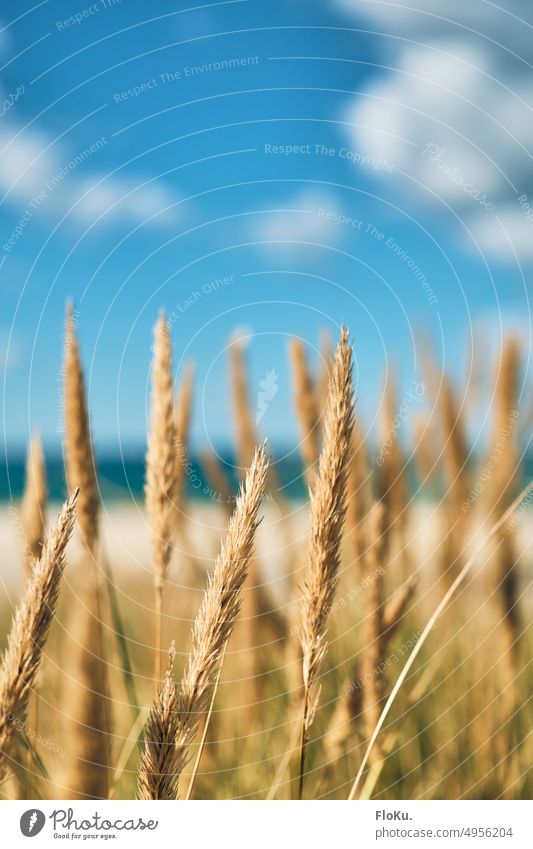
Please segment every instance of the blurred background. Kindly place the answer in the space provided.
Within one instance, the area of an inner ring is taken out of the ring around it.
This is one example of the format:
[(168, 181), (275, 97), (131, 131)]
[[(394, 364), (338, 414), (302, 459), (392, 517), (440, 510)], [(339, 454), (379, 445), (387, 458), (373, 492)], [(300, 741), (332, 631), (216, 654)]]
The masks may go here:
[[(66, 301), (73, 299), (85, 367), (95, 446), (107, 494), (141, 493), (149, 396), (151, 331), (161, 308), (171, 320), (177, 383), (188, 361), (196, 366), (191, 440), (193, 453), (208, 447), (227, 459), (233, 450), (227, 346), (236, 333), (246, 344), (250, 402), (275, 454), (298, 463), (298, 431), (287, 352), (290, 337), (304, 339), (316, 374), (343, 321), (349, 326), (355, 346), (358, 413), (366, 434), (375, 432), (387, 374), (396, 376), (399, 399), (414, 397), (410, 387), (422, 384), (429, 354), (455, 380), (462, 406), (469, 404), (468, 429), (473, 452), (483, 445), (502, 340), (510, 332), (522, 340), (523, 368), (519, 390), (521, 408), (528, 410), (531, 272), (533, 257), (533, 28), (531, 4), (514, 0), (503, 9), (482, 0), (413, 0), (413, 5), (365, 0), (232, 0), (194, 5), (101, 0), (92, 4), (20, 3), (4, 0), (0, 26), (0, 195), (0, 366), (2, 378), (2, 450), (0, 496), (17, 498), (22, 488), (24, 451), (31, 433), (41, 433), (50, 467), (51, 494), (61, 495), (61, 417), (63, 324)], [(401, 419), (402, 438), (408, 439), (415, 410), (434, 402), (423, 390)]]
[[(84, 771), (63, 777), (80, 762), (111, 767), (114, 798), (135, 794), (139, 709), (153, 698), (153, 550), (143, 496), (154, 324), (163, 309), (171, 324), (179, 447), (179, 501), (162, 625), (163, 644), (176, 640), (178, 679), (190, 644), (190, 627), (231, 511), (237, 483), (259, 440), (266, 437), (273, 459), (240, 623), (227, 655), (197, 786), (198, 798), (259, 798), (289, 795), (290, 716), (300, 697), (299, 606), (309, 535), (308, 483), (319, 454), (329, 355), (345, 322), (353, 340), (357, 405), (337, 599), (332, 608), (328, 656), (309, 769), (309, 796), (345, 799), (376, 721), (376, 712), (436, 607), (487, 529), (502, 519), (523, 483), (532, 479), (531, 299), (533, 254), (533, 4), (510, 0), (502, 7), (485, 0), (233, 0), (182, 2), (4, 0), (0, 8), (0, 368), (2, 407), (0, 449), (0, 625), (5, 634), (24, 576), (66, 491), (63, 468), (65, 308), (70, 301), (80, 344), (103, 509), (91, 556), (107, 589), (85, 604), (91, 572), (78, 532), (39, 682), (32, 729), (58, 791), (108, 796), (83, 789)], [(531, 651), (533, 499), (530, 493), (474, 565), (417, 660), (384, 731), (382, 777), (372, 764), (370, 798), (531, 798)], [(90, 732), (96, 758), (76, 754), (103, 687), (87, 656), (109, 668), (111, 748)], [(366, 520), (375, 497), (384, 509), (383, 533)], [(384, 541), (379, 570), (365, 553), (368, 539)], [(25, 454), (32, 434), (43, 438), (46, 476), (37, 439), (25, 470)], [(96, 525), (97, 501), (87, 484), (91, 505), (82, 514)], [(30, 785), (11, 797), (38, 799)], [(188, 411), (191, 364), (194, 368), (190, 429)], [(93, 633), (106, 638), (93, 650)]]

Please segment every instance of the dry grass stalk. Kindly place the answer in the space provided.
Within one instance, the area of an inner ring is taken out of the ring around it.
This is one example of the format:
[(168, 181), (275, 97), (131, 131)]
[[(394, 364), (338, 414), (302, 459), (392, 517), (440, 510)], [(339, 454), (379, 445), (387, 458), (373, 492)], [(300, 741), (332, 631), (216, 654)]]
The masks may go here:
[(518, 672), (519, 666), (519, 650), (522, 631), (520, 619), (518, 571), (517, 566), (518, 556), (516, 548), (514, 529), (503, 529), (499, 535), (499, 542), (497, 552), (499, 571), (499, 586), (502, 610), (503, 614), (502, 625), (512, 667), (514, 671), (514, 678)]
[(431, 485), (435, 479), (437, 468), (437, 455), (435, 450), (436, 440), (432, 423), (428, 413), (423, 413), (418, 414), (414, 419), (413, 425), (414, 433), (414, 458), (419, 482), (421, 486)]
[(174, 416), (176, 447), (175, 461), (176, 465), (175, 515), (176, 533), (179, 538), (181, 577), (186, 582), (193, 577), (196, 566), (195, 557), (191, 554), (193, 547), (190, 537), (186, 512), (186, 499), (189, 474), (189, 452), (190, 428), (192, 413), (194, 376), (195, 372), (194, 364), (190, 362), (185, 365), (180, 387), (176, 395), (174, 407)]
[(383, 594), (383, 562), (384, 558), (383, 505), (378, 502), (373, 505), (366, 522), (366, 548), (363, 560), (364, 575), (368, 583), (365, 601), (365, 612), (361, 672), (363, 688), (363, 710), (367, 734), (370, 735), (379, 717), (384, 693), (384, 679), (381, 670), (381, 664), (385, 656), (386, 645), (385, 638)]
[(183, 766), (187, 758), (187, 750), (195, 735), (202, 716), (209, 708), (211, 693), (219, 671), (224, 649), (235, 624), (241, 605), (241, 593), (252, 558), (255, 535), (258, 523), (257, 517), (266, 482), (268, 463), (264, 446), (257, 449), (246, 477), (244, 488), (239, 494), (234, 513), (229, 524), (227, 535), (193, 627), (192, 636), (192, 646), (180, 691), (179, 701), (181, 721), (177, 750)]
[(244, 352), (244, 343), (241, 339), (235, 338), (229, 347), (230, 367), (230, 372), (237, 452), (237, 460), (242, 474), (249, 467), (252, 461), (258, 440), (249, 400)]
[[(383, 508), (380, 502), (374, 504), (366, 520), (366, 547), (363, 559), (363, 570), (368, 589), (365, 598), (365, 612), (361, 669), (361, 677), (358, 683), (362, 691), (362, 701), (366, 735), (370, 736), (380, 715), (386, 686), (385, 675), (386, 661), (391, 639), (396, 632), (416, 590), (417, 580), (411, 576), (400, 589), (393, 595), (388, 604), (384, 603), (384, 581), (386, 553), (386, 538), (383, 533)], [(373, 761), (379, 759), (379, 748), (375, 748), (373, 755)]]
[(24, 564), (26, 576), (30, 575), (30, 568), (34, 561), (40, 558), (45, 535), (46, 519), (47, 486), (44, 456), (41, 440), (36, 436), (31, 440), (27, 454), (25, 488), (21, 506), (21, 518), (24, 536)]
[[(491, 455), (499, 458), (489, 490), (491, 502), (488, 506), (498, 518), (506, 509), (514, 497), (518, 481), (520, 465), (516, 436), (517, 429), (520, 368), (520, 345), (517, 339), (511, 337), (505, 341), (496, 382), (496, 412), (490, 446)], [(507, 527), (501, 530), (498, 536), (497, 558), (498, 566), (498, 579), (503, 616), (502, 625), (514, 675), (516, 674), (521, 631), (518, 600), (519, 594), (517, 564), (518, 557), (515, 529)]]
[(186, 470), (189, 448), (189, 435), (192, 410), (194, 371), (194, 366), (190, 363), (185, 369), (180, 390), (175, 403), (174, 415), (176, 444), (177, 448), (176, 455), (176, 511), (178, 527), (183, 527), (183, 508), (186, 486)]
[(215, 503), (220, 503), (229, 514), (231, 515), (234, 498), (230, 481), (216, 455), (211, 451), (204, 451), (200, 457), (200, 461), (202, 468), (212, 490), (211, 495)]
[(189, 435), (192, 412), (193, 390), (195, 369), (193, 363), (189, 363), (185, 366), (181, 386), (176, 398), (175, 407), (175, 422), (176, 438), (187, 448), (189, 439)]
[[(292, 366), (294, 390), (294, 402), (300, 430), (300, 450), (306, 483), (309, 489), (314, 483), (321, 445), (323, 423), (320, 419), (319, 405), (326, 406), (331, 355), (331, 340), (324, 334), (321, 341), (324, 365), (321, 370), (319, 380), (315, 383), (309, 367), (304, 344), (298, 339), (291, 340), (289, 351)], [(295, 709), (299, 710), (300, 691), (302, 683), (302, 657), (297, 618), (298, 610), (297, 600), (305, 559), (300, 556), (291, 564), (292, 592), (293, 600), (290, 619), (294, 626), (288, 628), (288, 639), (286, 645), (286, 660), (285, 665), (291, 700)]]
[(517, 339), (511, 337), (505, 342), (498, 372), (496, 378), (496, 408), (489, 447), (489, 453), (498, 459), (489, 491), (492, 502), (489, 506), (493, 508), (498, 516), (503, 513), (515, 494), (520, 465), (518, 455), (516, 435), (517, 435), (520, 364), (520, 345)]
[(168, 573), (174, 536), (177, 486), (176, 436), (173, 406), (172, 353), (169, 325), (162, 314), (155, 325), (152, 371), (152, 395), (150, 429), (146, 462), (146, 479), (145, 492), (147, 513), (151, 532), (155, 603), (155, 642), (154, 675), (156, 683), (160, 678), (160, 673), (163, 585)]
[(346, 516), (347, 534), (355, 562), (359, 565), (364, 548), (363, 532), (364, 519), (368, 511), (371, 494), (368, 460), (365, 442), (360, 423), (355, 422), (353, 439), (352, 460), (350, 464), (347, 487), (347, 512)]
[(298, 795), (302, 798), (306, 750), (310, 728), (314, 719), (320, 692), (320, 672), (327, 650), (327, 620), (337, 587), (342, 529), (346, 511), (346, 487), (352, 442), (353, 420), (352, 353), (347, 330), (342, 327), (340, 342), (336, 350), (331, 371), (329, 396), (325, 414), (324, 439), (314, 488), (310, 491), (310, 509), (311, 523), (308, 561), (306, 565), (301, 610), (301, 640), (303, 660), (303, 702)]
[(427, 622), (420, 634), (388, 697), (374, 729), (351, 789), (348, 799), (355, 800), (361, 780), (379, 735), (390, 710), (414, 663), (437, 621), (452, 599), (454, 595), (466, 578), (476, 562), (478, 557), (497, 535), (507, 522), (512, 521), (513, 515), (530, 496), (533, 489), (533, 482), (530, 482), (513, 502), (505, 512), (488, 530), (478, 541), (474, 550), (444, 595)]
[(468, 474), (468, 457), (467, 440), (464, 431), (464, 427), (458, 403), (448, 377), (443, 376), (439, 399), (444, 441), (444, 465), (447, 481), (447, 498), (454, 518), (461, 517), (461, 508), (468, 496), (470, 489)]
[(65, 346), (65, 412), (66, 426), (64, 446), (68, 485), (80, 489), (77, 512), (83, 545), (88, 559), (88, 572), (79, 591), (82, 611), (76, 616), (75, 625), (78, 635), (77, 648), (73, 653), (75, 676), (79, 673), (81, 687), (76, 686), (68, 699), (72, 728), (70, 739), (70, 756), (66, 771), (66, 781), (72, 798), (105, 798), (107, 794), (109, 757), (107, 680), (102, 623), (102, 575), (99, 565), (99, 502), (98, 485), (92, 444), (84, 378), (72, 307), (67, 307)]
[[(347, 681), (337, 702), (325, 735), (323, 744), (325, 765), (322, 785), (327, 781), (340, 757), (357, 738), (360, 720), (367, 702), (372, 697), (366, 689), (367, 678), (375, 678), (381, 669), (391, 639), (396, 632), (416, 590), (417, 582), (415, 578), (410, 578), (393, 596), (384, 609), (379, 602), (382, 596), (382, 589), (378, 589), (373, 593), (368, 606), (368, 616), (376, 618), (367, 620), (366, 634), (363, 643), (363, 657), (369, 649), (368, 640), (373, 638), (376, 631), (380, 628), (380, 635), (375, 645), (379, 648), (379, 658), (366, 656), (362, 666), (365, 671), (364, 676), (358, 674), (357, 667), (351, 680)], [(375, 561), (383, 555), (374, 548), (372, 552), (365, 553), (366, 568), (362, 570), (364, 578), (369, 574), (372, 580), (381, 581), (383, 570), (380, 563)], [(365, 523), (368, 536), (368, 524), (373, 520), (370, 516)], [(376, 529), (370, 532), (375, 535)], [(373, 648), (369, 654), (375, 653)], [(376, 668), (375, 663), (381, 664)]]
[(413, 575), (403, 586), (398, 589), (384, 608), (383, 617), (383, 629), (386, 642), (388, 643), (398, 627), (416, 591), (417, 585), (417, 580)]
[(302, 457), (307, 485), (311, 486), (314, 480), (316, 464), (320, 453), (320, 435), (318, 401), (314, 383), (306, 356), (305, 348), (302, 341), (295, 338), (290, 343), (289, 350), (293, 374), (295, 406), (300, 429), (300, 450)]
[(336, 702), (335, 707), (323, 739), (323, 752), (324, 768), (320, 783), (321, 787), (325, 785), (330, 777), (338, 761), (357, 737), (358, 727), (362, 711), (362, 688), (358, 685), (359, 677), (356, 671), (352, 676), (351, 681), (344, 686), (341, 694)]
[[(23, 548), (23, 562), (26, 579), (30, 576), (34, 562), (40, 558), (44, 542), (46, 527), (46, 518), (47, 486), (45, 460), (41, 439), (36, 435), (30, 442), (27, 453), (25, 485), (20, 512), (24, 543)], [(37, 733), (38, 725), (39, 702), (37, 698), (33, 703), (32, 717), (28, 721), (33, 732)], [(42, 668), (34, 686), (36, 693), (42, 681)], [(32, 792), (28, 785), (25, 792)]]
[[(352, 453), (347, 486), (347, 508), (346, 515), (347, 535), (357, 568), (356, 573), (360, 580), (363, 575), (362, 560), (365, 549), (365, 523), (368, 512), (371, 495), (368, 460), (364, 438), (360, 423), (356, 421), (353, 428)], [(356, 669), (351, 677), (347, 679), (336, 704), (323, 739), (324, 772), (320, 784), (320, 788), (326, 784), (337, 762), (344, 752), (357, 731), (362, 709), (362, 689)]]
[(468, 389), (465, 399), (468, 414), (474, 416), (481, 411), (482, 404), (488, 388), (488, 379), (490, 375), (487, 369), (487, 363), (490, 358), (490, 335), (487, 328), (475, 326), (472, 333), (464, 364), (464, 382)]
[(144, 731), (144, 744), (139, 765), (137, 797), (142, 800), (171, 800), (177, 798), (179, 775), (176, 774), (176, 761), (175, 744), (179, 726), (179, 720), (177, 704), (177, 689), (173, 675), (175, 655), (174, 643), (169, 651), (169, 661), (165, 677), (160, 686), (158, 696), (150, 712)]
[(94, 608), (92, 591), (80, 592), (80, 604), (72, 630), (71, 664), (66, 692), (67, 698), (63, 710), (67, 718), (70, 743), (63, 798), (74, 799), (104, 799), (108, 796), (111, 772), (109, 719), (109, 703), (106, 661), (102, 654), (102, 623)]
[(380, 454), (379, 477), (379, 487), (380, 499), (384, 507), (383, 528), (389, 544), (395, 539), (401, 543), (405, 543), (405, 529), (407, 516), (408, 494), (408, 487), (406, 475), (406, 465), (399, 439), (397, 413), (398, 413), (396, 383), (391, 375), (386, 382), (382, 412), (382, 445)]
[[(239, 636), (242, 685), (240, 689), (240, 699), (243, 707), (255, 704), (260, 700), (259, 684), (261, 680), (257, 674), (257, 633), (263, 611), (273, 608), (268, 591), (262, 584), (259, 564), (254, 558), (249, 565), (247, 584), (243, 590), (242, 613), (238, 626)], [(229, 348), (231, 389), (236, 441), (236, 450), (239, 478), (249, 468), (254, 456), (255, 448), (259, 441), (256, 425), (249, 398), (245, 352), (246, 342), (237, 336), (232, 341)], [(274, 469), (270, 466), (268, 474), (270, 488), (279, 494), (277, 498), (281, 499), (280, 487)]]
[(446, 490), (443, 507), (444, 511), (443, 542), (440, 548), (440, 564), (442, 573), (447, 583), (459, 572), (463, 560), (470, 513), (462, 508), (470, 494), (471, 486), (469, 478), (467, 441), (459, 405), (449, 379), (443, 375), (440, 394), (438, 398), (444, 443), (443, 452), (443, 465), (445, 474)]
[(44, 544), (40, 559), (34, 563), (26, 585), (22, 599), (16, 611), (2, 662), (0, 674), (0, 780), (4, 776), (17, 749), (18, 729), (26, 724), (29, 701), (41, 659), (42, 653), (57, 603), (61, 579), (66, 563), (65, 550), (73, 530), (78, 494), (76, 490), (66, 503)]
[(83, 544), (92, 560), (96, 561), (97, 554), (99, 506), (98, 487), (91, 439), (89, 417), (86, 400), (85, 385), (72, 306), (68, 304), (66, 317), (64, 367), (65, 453), (67, 478), (69, 489), (79, 488), (80, 492), (77, 510), (77, 516)]
[[(139, 771), (138, 794), (141, 799), (177, 799), (179, 778), (188, 759), (188, 752), (204, 716), (208, 713), (213, 690), (220, 670), (225, 647), (233, 630), (241, 606), (241, 593), (252, 555), (259, 508), (264, 491), (268, 466), (265, 450), (264, 446), (257, 448), (243, 487), (239, 494), (226, 536), (192, 629), (192, 646), (177, 699), (171, 682), (167, 679), (153, 708), (146, 728), (144, 748)], [(165, 776), (160, 775), (159, 765), (163, 756), (165, 760)]]

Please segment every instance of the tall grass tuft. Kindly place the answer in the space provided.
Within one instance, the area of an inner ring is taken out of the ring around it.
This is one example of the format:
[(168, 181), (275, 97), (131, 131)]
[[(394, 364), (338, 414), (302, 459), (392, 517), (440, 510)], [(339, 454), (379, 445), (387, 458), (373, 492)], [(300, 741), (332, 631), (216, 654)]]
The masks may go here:
[(64, 377), (65, 441), (64, 448), (69, 489), (80, 488), (77, 513), (85, 560), (79, 592), (80, 608), (73, 617), (76, 634), (70, 659), (77, 677), (77, 683), (69, 682), (67, 713), (72, 724), (65, 781), (70, 798), (107, 798), (110, 754), (108, 685), (103, 633), (102, 592), (103, 575), (100, 565), (99, 536), (99, 496), (83, 371), (72, 306), (68, 305), (66, 318)]
[(320, 449), (320, 435), (318, 402), (316, 390), (307, 359), (304, 345), (301, 340), (295, 338), (290, 343), (289, 350), (292, 367), (294, 388), (294, 402), (300, 430), (300, 451), (303, 461), (305, 478), (308, 486), (312, 485), (315, 473), (315, 467), (318, 460)]
[(408, 499), (408, 487), (406, 473), (406, 465), (398, 431), (398, 407), (396, 382), (393, 375), (389, 375), (386, 382), (382, 410), (382, 440), (378, 480), (379, 495), (383, 510), (383, 529), (388, 547), (391, 551), (402, 546), (405, 552), (406, 527)]
[(34, 436), (31, 441), (27, 453), (25, 488), (21, 508), (21, 517), (24, 536), (24, 564), (26, 576), (29, 576), (31, 565), (40, 558), (45, 535), (46, 521), (47, 485), (43, 447), (39, 436)]
[(365, 552), (363, 558), (363, 572), (367, 587), (365, 595), (364, 626), (361, 669), (363, 686), (363, 710), (367, 733), (369, 737), (379, 719), (384, 691), (384, 678), (379, 669), (385, 655), (384, 599), (383, 585), (385, 542), (383, 526), (384, 511), (381, 502), (376, 502), (371, 509), (366, 520), (365, 533)]
[(230, 374), (233, 412), (236, 439), (237, 459), (239, 466), (239, 478), (251, 464), (258, 440), (254, 421), (252, 415), (248, 391), (246, 369), (244, 354), (244, 343), (240, 338), (236, 338), (231, 341), (229, 349)]
[(301, 641), (303, 661), (303, 698), (299, 772), (298, 796), (302, 799), (306, 751), (310, 729), (314, 719), (320, 692), (320, 674), (327, 649), (327, 621), (337, 587), (342, 529), (346, 511), (346, 487), (352, 442), (353, 422), (352, 351), (347, 330), (343, 327), (331, 370), (328, 399), (325, 416), (323, 445), (314, 486), (310, 493), (311, 526), (308, 559), (305, 570), (301, 614)]
[(71, 491), (78, 487), (80, 492), (77, 514), (82, 540), (91, 560), (96, 563), (97, 559), (99, 508), (98, 488), (95, 463), (93, 454), (84, 378), (72, 305), (68, 304), (67, 309), (65, 331), (64, 376), (64, 391), (65, 431), (64, 448), (68, 486)]
[(145, 492), (147, 513), (151, 531), (155, 605), (155, 636), (154, 677), (156, 684), (160, 678), (163, 601), (163, 586), (166, 579), (171, 557), (175, 526), (177, 487), (177, 451), (173, 404), (172, 351), (169, 325), (162, 314), (155, 325), (152, 370), (152, 395), (150, 429), (146, 462), (146, 479)]
[(169, 661), (165, 676), (161, 684), (144, 729), (144, 743), (139, 766), (137, 795), (140, 800), (170, 800), (177, 799), (179, 776), (176, 771), (176, 752), (175, 747), (179, 724), (177, 701), (177, 689), (174, 677), (175, 648), (173, 643), (169, 653)]
[[(264, 446), (257, 449), (236, 502), (235, 510), (229, 523), (227, 534), (192, 629), (192, 645), (179, 692), (177, 696), (170, 671), (162, 685), (146, 726), (144, 746), (139, 767), (138, 797), (142, 799), (177, 799), (179, 779), (188, 758), (189, 749), (197, 733), (202, 718), (207, 715), (222, 662), (225, 648), (235, 625), (241, 604), (241, 593), (252, 554), (258, 521), (257, 517), (265, 485), (268, 463)], [(160, 768), (164, 760), (165, 772)]]
[(0, 781), (6, 775), (16, 755), (20, 729), (26, 725), (29, 701), (41, 660), (44, 647), (59, 595), (61, 580), (66, 564), (65, 550), (73, 530), (78, 494), (76, 490), (65, 504), (44, 544), (40, 559), (34, 562), (25, 587), (22, 599), (16, 611), (0, 669)]
[[(498, 517), (505, 511), (515, 496), (519, 479), (520, 461), (517, 443), (517, 432), (520, 367), (520, 344), (516, 338), (510, 337), (504, 343), (501, 361), (496, 379), (496, 411), (489, 448), (491, 453), (500, 458), (496, 466), (490, 494), (492, 503), (488, 505)], [(511, 525), (503, 527), (498, 536), (497, 560), (498, 564), (498, 584), (500, 592), (503, 631), (513, 670), (517, 674), (519, 649), (521, 637), (519, 602), (518, 570), (517, 566), (518, 556), (515, 527)]]
[(194, 374), (194, 367), (191, 362), (185, 368), (181, 385), (175, 401), (174, 410), (174, 415), (176, 446), (176, 511), (178, 528), (183, 529), (184, 521), (183, 513), (187, 479), (186, 474), (189, 445), (189, 435), (192, 413)]

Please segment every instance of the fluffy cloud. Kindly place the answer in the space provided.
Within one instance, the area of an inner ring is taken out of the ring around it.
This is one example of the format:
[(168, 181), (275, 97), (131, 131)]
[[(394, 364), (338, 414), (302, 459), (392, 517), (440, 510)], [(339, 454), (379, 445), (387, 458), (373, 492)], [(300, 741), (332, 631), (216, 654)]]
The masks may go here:
[(0, 372), (2, 372), (13, 369), (18, 365), (21, 357), (21, 346), (19, 338), (14, 334), (11, 329), (6, 326), (0, 326)]
[(41, 132), (18, 127), (6, 117), (1, 120), (8, 122), (0, 130), (0, 189), (3, 203), (12, 205), (21, 213), (29, 206), (58, 214), (69, 213), (69, 219), (88, 225), (100, 216), (106, 216), (107, 223), (112, 219), (138, 223), (150, 220), (155, 225), (168, 224), (174, 214), (164, 210), (176, 202), (177, 198), (159, 183), (97, 173), (90, 160), (94, 158), (97, 162), (99, 153), (107, 145), (107, 140), (97, 139), (82, 150), (72, 151), (62, 144), (52, 144), (53, 140)]
[(352, 12), (376, 26), (384, 33), (400, 34), (414, 40), (419, 36), (438, 38), (447, 38), (451, 32), (456, 35), (462, 32), (467, 39), (477, 33), (498, 40), (511, 37), (516, 47), (530, 45), (531, 38), (523, 19), (527, 14), (528, 0), (507, 0), (505, 9), (485, 0), (412, 0), (408, 5), (402, 0), (336, 0), (336, 5), (346, 11)]
[[(76, 220), (85, 226), (104, 215), (107, 223), (112, 219), (139, 223), (149, 220), (156, 225), (167, 225), (175, 219), (175, 211), (166, 209), (176, 203), (177, 197), (160, 183), (98, 174), (90, 160), (108, 143), (97, 140), (82, 151), (75, 151), (32, 126), (24, 128), (12, 120), (10, 97), (14, 95), (0, 81), (0, 203), (16, 207), (15, 218), (37, 198), (45, 196), (41, 209), (61, 214), (69, 213), (69, 220)], [(9, 28), (0, 22), (0, 55), (4, 55), (13, 46)]]
[(451, 205), (483, 250), (502, 259), (533, 260), (533, 225), (528, 215), (527, 202), (533, 204), (533, 27), (519, 15), (533, 16), (533, 9), (516, 0), (504, 10), (479, 0), (414, 0), (416, 7), (408, 8), (398, 2), (369, 2), (365, 0), (339, 0), (341, 6), (362, 16), (372, 29), (382, 33), (383, 63), (395, 68), (386, 72), (377, 71), (364, 94), (353, 103), (345, 117), (351, 126), (352, 144), (394, 163), (396, 177), (418, 204)]
[(339, 199), (333, 194), (311, 190), (306, 190), (284, 201), (283, 208), (265, 211), (253, 226), (253, 237), (258, 240), (267, 242), (267, 250), (306, 250), (305, 243), (334, 245), (338, 243), (342, 236), (342, 225), (347, 223), (343, 220), (339, 221), (341, 215)]

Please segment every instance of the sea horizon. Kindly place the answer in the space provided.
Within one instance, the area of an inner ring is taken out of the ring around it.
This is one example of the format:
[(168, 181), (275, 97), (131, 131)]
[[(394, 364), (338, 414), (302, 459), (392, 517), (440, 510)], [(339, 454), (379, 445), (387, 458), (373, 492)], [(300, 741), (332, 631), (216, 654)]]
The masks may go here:
[[(137, 450), (121, 454), (104, 452), (97, 460), (98, 479), (101, 498), (107, 502), (128, 500), (138, 502), (144, 501), (145, 461), (144, 451)], [(279, 486), (279, 495), (289, 501), (302, 501), (307, 497), (307, 486), (304, 479), (302, 462), (296, 449), (279, 449), (272, 453), (272, 464)], [(224, 503), (225, 496), (217, 490), (202, 465), (202, 452), (193, 452), (186, 466), (186, 498), (200, 501)], [(0, 504), (20, 501), (24, 488), (26, 459), (19, 455), (11, 459), (0, 461)], [(49, 501), (61, 502), (66, 497), (66, 482), (63, 457), (59, 452), (46, 456), (46, 469)], [(216, 452), (216, 457), (233, 493), (237, 492), (239, 480), (239, 468), (234, 452), (225, 449)], [(520, 485), (524, 484), (533, 478), (533, 453), (524, 456)], [(414, 462), (407, 459), (407, 476), (413, 493), (419, 485)], [(471, 465), (482, 469), (483, 455), (475, 455)], [(429, 487), (425, 484), (425, 494), (438, 492), (438, 484)]]

